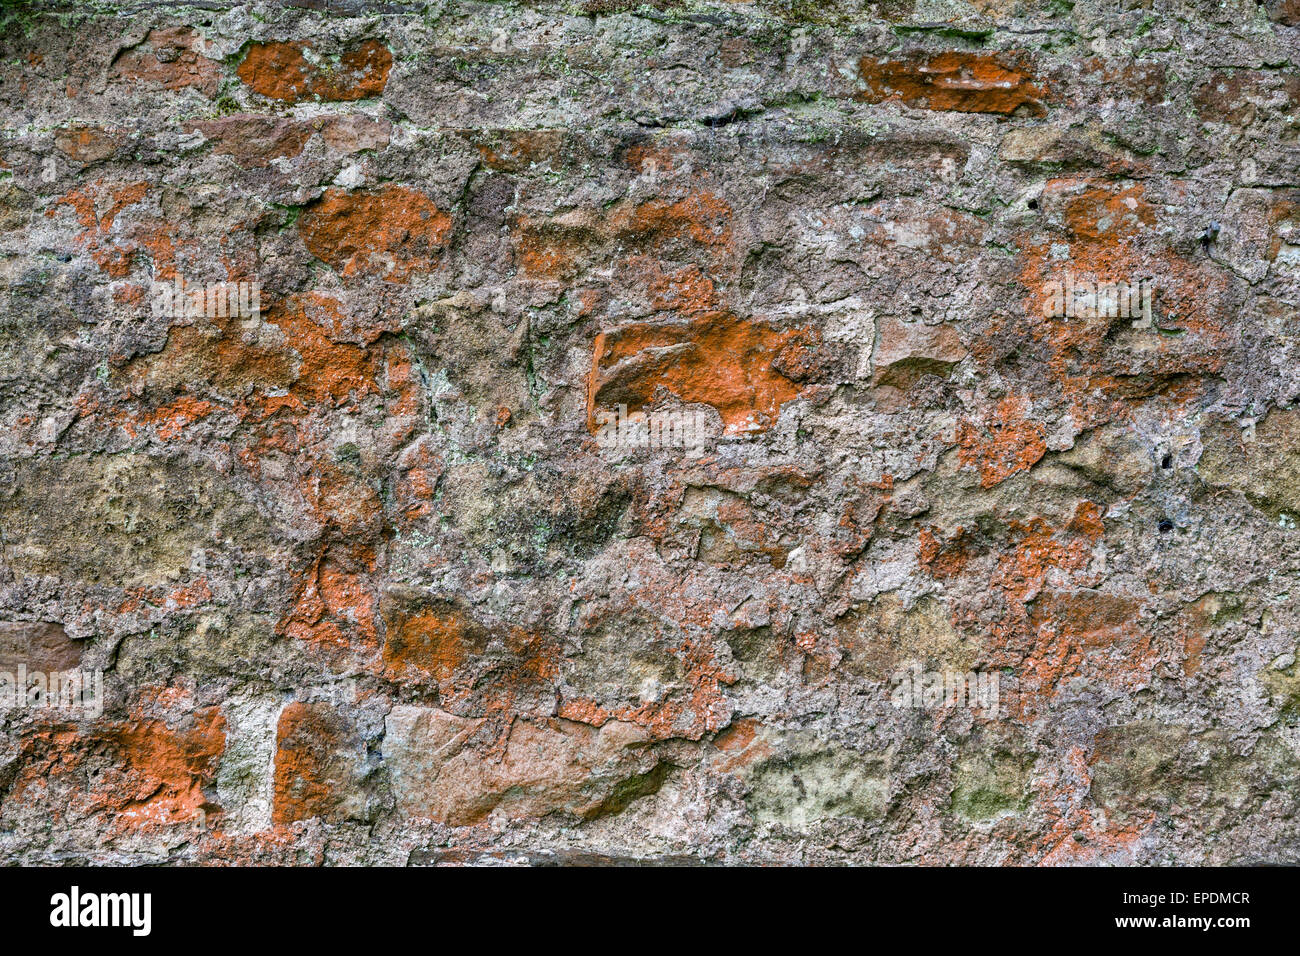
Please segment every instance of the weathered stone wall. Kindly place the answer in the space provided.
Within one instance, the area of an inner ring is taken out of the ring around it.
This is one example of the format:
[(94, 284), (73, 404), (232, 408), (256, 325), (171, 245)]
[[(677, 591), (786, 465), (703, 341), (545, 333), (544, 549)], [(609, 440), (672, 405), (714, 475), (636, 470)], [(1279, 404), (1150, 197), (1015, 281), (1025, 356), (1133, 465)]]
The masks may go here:
[[(0, 710), (0, 855), (5, 861), (419, 863), (484, 859), (971, 863), (1300, 862), (1300, 606), (1300, 10), (1295, 1), (1005, 0), (498, 3), (300, 2), (0, 5), (0, 671), (103, 673), (102, 711), (13, 699)], [(1146, 315), (1051, 304), (1053, 283), (1127, 281), (1151, 291)], [(702, 432), (638, 447), (627, 417), (641, 411)], [(243, 295), (177, 308), (161, 288), (244, 282)]]

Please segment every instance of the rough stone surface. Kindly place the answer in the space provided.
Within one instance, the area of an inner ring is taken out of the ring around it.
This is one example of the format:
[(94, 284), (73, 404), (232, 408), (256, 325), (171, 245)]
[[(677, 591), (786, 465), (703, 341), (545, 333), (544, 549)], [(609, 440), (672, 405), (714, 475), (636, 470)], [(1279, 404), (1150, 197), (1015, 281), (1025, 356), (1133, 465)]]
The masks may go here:
[[(1300, 863), (1300, 14), (1294, 0), (751, 2), (121, 2), (0, 4), (0, 669), (103, 671), (103, 714), (0, 708), (0, 859), (7, 863), (822, 863), (1023, 864)], [(1151, 281), (1152, 321), (1047, 314), (1048, 283), (1065, 278)], [(616, 409), (701, 412), (705, 448), (601, 447), (596, 416)], [(998, 707), (897, 700), (897, 674), (910, 668), (998, 676)], [(257, 283), (260, 315), (159, 313), (154, 283)]]

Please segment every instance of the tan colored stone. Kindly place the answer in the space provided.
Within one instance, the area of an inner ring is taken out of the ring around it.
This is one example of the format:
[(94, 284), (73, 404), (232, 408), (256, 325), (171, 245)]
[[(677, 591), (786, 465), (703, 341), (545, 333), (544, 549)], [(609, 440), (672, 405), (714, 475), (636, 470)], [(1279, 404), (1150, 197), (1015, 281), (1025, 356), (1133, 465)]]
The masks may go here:
[(471, 743), (484, 721), (458, 717), (437, 709), (397, 705), (387, 719), (384, 753), (399, 809), (406, 816), (429, 818), (453, 825), (475, 824), (498, 808), (512, 819), (537, 818), (559, 812), (586, 818), (617, 811), (635, 795), (657, 789), (664, 772), (656, 758), (641, 746), (649, 739), (646, 730), (626, 722), (610, 721), (599, 728), (560, 719), (514, 722), (501, 754), (484, 753), (479, 742)]

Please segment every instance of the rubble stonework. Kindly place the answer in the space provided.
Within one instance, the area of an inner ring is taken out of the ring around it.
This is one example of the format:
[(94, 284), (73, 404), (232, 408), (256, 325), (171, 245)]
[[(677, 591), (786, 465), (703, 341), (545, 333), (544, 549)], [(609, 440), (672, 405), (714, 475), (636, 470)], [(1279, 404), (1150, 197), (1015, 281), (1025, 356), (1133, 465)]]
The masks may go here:
[[(10, 863), (428, 864), (491, 861), (993, 864), (1300, 863), (1300, 19), (1294, 2), (1047, 0), (414, 2), (0, 4), (0, 671), (100, 674), (99, 712), (0, 706), (0, 859)], [(1088, 290), (1146, 282), (1142, 310), (1052, 305), (1066, 278)], [(162, 289), (237, 290), (211, 306), (155, 308)], [(602, 421), (657, 426), (656, 440), (602, 436)]]

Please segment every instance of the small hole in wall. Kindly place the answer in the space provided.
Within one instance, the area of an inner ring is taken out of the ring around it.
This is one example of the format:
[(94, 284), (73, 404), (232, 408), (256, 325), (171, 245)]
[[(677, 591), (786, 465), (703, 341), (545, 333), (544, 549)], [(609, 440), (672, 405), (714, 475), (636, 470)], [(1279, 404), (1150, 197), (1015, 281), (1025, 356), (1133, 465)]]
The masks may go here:
[(1173, 529), (1173, 524), (1171, 520), (1166, 519), (1159, 522), (1158, 528), (1161, 533), (1167, 533)]
[(1038, 207), (1038, 199), (1032, 199), (1027, 202), (1027, 207), (1032, 210), (1036, 210)]
[(1161, 468), (1167, 469), (1171, 468), (1172, 464), (1172, 458), (1171, 454), (1167, 453), (1163, 456), (1161, 463)]

